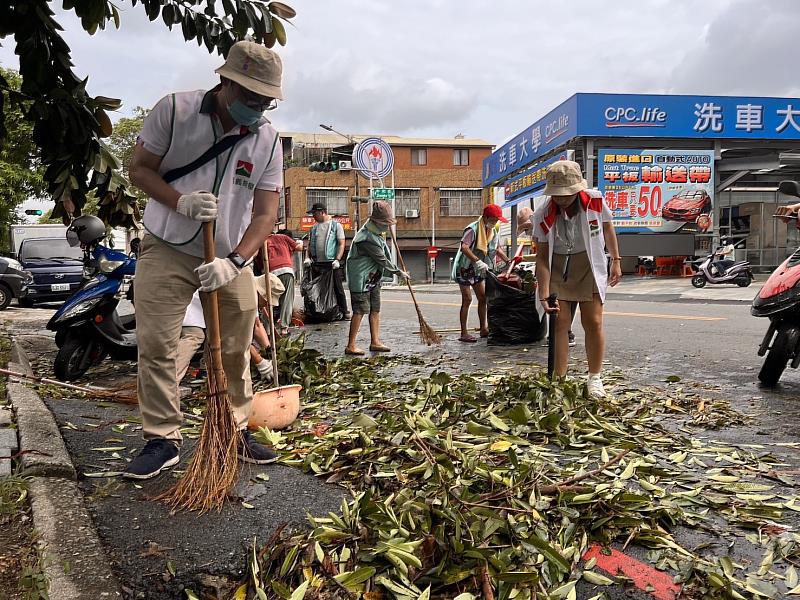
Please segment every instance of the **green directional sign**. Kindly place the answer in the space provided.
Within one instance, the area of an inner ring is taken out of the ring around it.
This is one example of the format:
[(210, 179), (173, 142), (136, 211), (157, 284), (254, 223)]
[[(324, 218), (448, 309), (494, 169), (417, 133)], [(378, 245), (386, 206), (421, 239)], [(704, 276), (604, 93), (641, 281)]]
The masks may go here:
[(395, 190), (392, 188), (376, 188), (372, 190), (372, 198), (375, 200), (391, 200), (395, 199)]

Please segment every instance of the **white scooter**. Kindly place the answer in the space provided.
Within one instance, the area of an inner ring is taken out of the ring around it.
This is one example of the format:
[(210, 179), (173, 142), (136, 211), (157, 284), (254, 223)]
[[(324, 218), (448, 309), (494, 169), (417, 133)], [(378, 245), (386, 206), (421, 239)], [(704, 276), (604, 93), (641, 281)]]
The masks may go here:
[[(703, 288), (707, 284), (735, 284), (741, 287), (748, 287), (754, 278), (749, 261), (722, 261), (714, 260), (724, 246), (720, 246), (717, 250), (699, 261), (695, 261), (698, 273), (691, 278), (692, 285), (697, 288)], [(724, 272), (720, 272), (719, 266), (724, 267)], [(734, 246), (744, 242), (744, 239)]]

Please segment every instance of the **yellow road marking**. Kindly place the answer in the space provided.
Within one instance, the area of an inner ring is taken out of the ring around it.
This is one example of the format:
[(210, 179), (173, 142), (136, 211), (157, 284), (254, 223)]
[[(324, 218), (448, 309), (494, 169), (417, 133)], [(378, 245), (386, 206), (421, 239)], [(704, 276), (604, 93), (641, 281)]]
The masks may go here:
[[(677, 315), (650, 313), (620, 312), (612, 311), (604, 311), (604, 316), (644, 318), (653, 318), (675, 320), (700, 321), (723, 321), (728, 319), (725, 317), (717, 317)], [(460, 307), (460, 303), (425, 301), (416, 302), (421, 305)], [(381, 302), (387, 303), (414, 304), (409, 300), (403, 300), (387, 299), (384, 297)]]

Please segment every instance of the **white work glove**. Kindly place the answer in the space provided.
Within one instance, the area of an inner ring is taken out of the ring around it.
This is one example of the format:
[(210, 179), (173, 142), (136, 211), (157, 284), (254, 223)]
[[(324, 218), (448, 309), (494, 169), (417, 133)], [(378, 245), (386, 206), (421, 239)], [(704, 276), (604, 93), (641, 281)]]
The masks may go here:
[(483, 260), (479, 260), (474, 263), (474, 269), (477, 275), (481, 276), (488, 272), (489, 267)]
[(310, 258), (306, 258), (303, 263), (304, 267), (309, 267), (312, 265), (312, 261)]
[(206, 222), (215, 220), (217, 217), (217, 199), (213, 194), (206, 192), (193, 192), (193, 193), (181, 195), (176, 206), (176, 211), (196, 221)]
[(335, 269), (339, 269), (341, 265), (338, 259), (335, 259), (332, 263), (332, 268)]
[(400, 271), (398, 274), (398, 278), (399, 278), (401, 283), (403, 282), (410, 281), (411, 277), (409, 273), (405, 271)]
[(201, 284), (200, 291), (205, 292), (210, 292), (225, 286), (238, 276), (241, 271), (227, 258), (221, 258), (217, 257), (212, 262), (202, 264), (194, 270), (198, 275)]

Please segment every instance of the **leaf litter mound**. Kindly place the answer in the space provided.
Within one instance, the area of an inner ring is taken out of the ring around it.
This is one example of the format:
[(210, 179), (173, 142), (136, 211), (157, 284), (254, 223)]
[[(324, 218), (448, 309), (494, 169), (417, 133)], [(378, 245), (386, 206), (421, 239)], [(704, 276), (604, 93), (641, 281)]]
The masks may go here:
[[(378, 357), (368, 360), (326, 360), (319, 352), (305, 348), (302, 337), (278, 343), (281, 382), (304, 385), (302, 416), (288, 433), (260, 430), (259, 436), (282, 453), (283, 461), (351, 491), (339, 514), (309, 516), (310, 528), (297, 531), (280, 528), (264, 546), (251, 548), (248, 579), (237, 590), (235, 598), (344, 598), (422, 600), (429, 598), (552, 599), (602, 598), (606, 586), (631, 584), (624, 576), (599, 570), (596, 559), (582, 558), (593, 545), (608, 548), (644, 547), (648, 561), (675, 577), (685, 598), (781, 598), (799, 594), (800, 536), (791, 529), (800, 507), (787, 465), (781, 462), (780, 451), (799, 447), (791, 443), (733, 445), (708, 439), (708, 430), (745, 420), (724, 401), (683, 393), (678, 389), (635, 388), (616, 375), (616, 389), (603, 401), (589, 399), (583, 384), (573, 380), (553, 383), (532, 368), (526, 376), (490, 373), (450, 374), (430, 369), (417, 357)], [(682, 530), (705, 536), (700, 543), (685, 543)], [(415, 370), (426, 374), (403, 382), (396, 374)], [(202, 415), (202, 393), (190, 410)]]
[[(261, 438), (283, 452), (283, 461), (351, 490), (339, 514), (309, 517), (311, 529), (295, 532), (278, 531), (264, 548), (253, 547), (247, 589), (259, 598), (346, 598), (420, 600), (428, 598), (569, 599), (604, 596), (603, 586), (630, 584), (624, 576), (596, 569), (596, 560), (581, 559), (592, 545), (625, 549), (633, 545), (644, 548), (649, 562), (671, 574), (686, 598), (776, 598), (800, 594), (797, 569), (800, 538), (788, 523), (797, 520), (800, 504), (778, 451), (798, 444), (735, 445), (708, 440), (706, 429), (745, 420), (724, 401), (683, 394), (678, 390), (636, 389), (622, 383), (604, 400), (589, 399), (584, 384), (571, 380), (552, 382), (539, 372), (531, 376), (482, 374), (451, 375), (438, 371), (403, 383), (383, 372), (392, 361), (324, 360), (318, 353), (304, 348), (302, 339), (283, 343), (285, 374), (306, 387), (302, 419), (286, 434), (262, 429)], [(693, 547), (681, 542), (681, 530), (706, 536)]]

